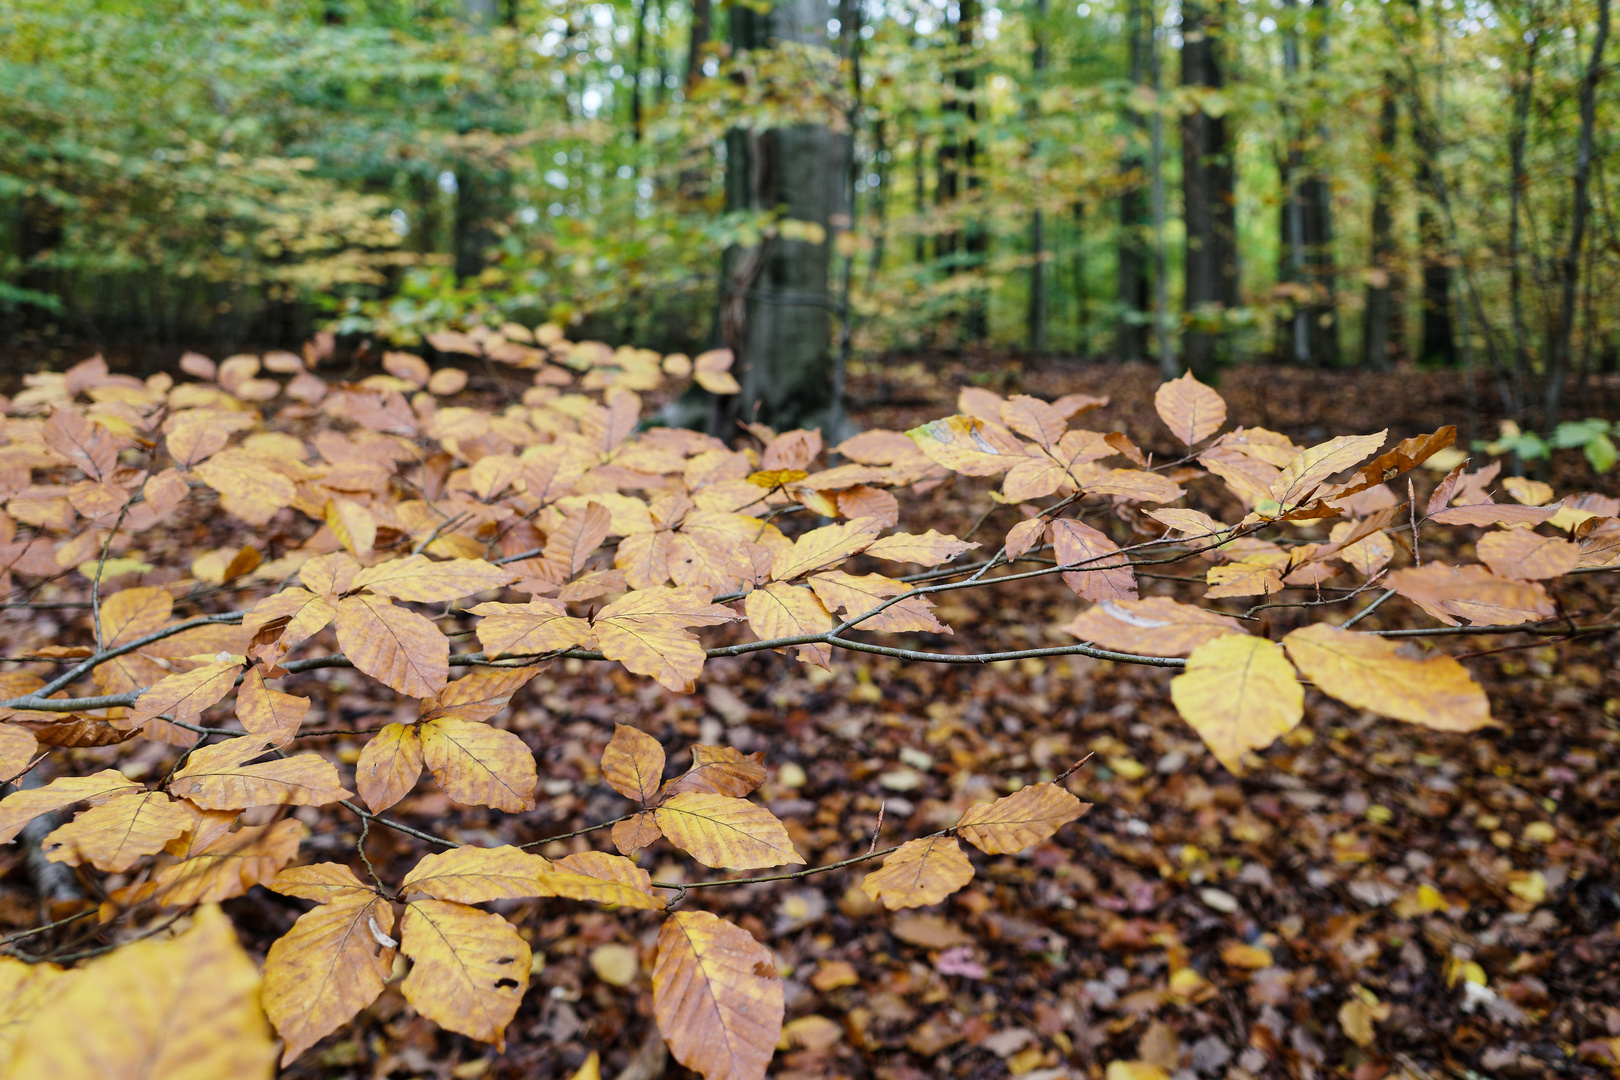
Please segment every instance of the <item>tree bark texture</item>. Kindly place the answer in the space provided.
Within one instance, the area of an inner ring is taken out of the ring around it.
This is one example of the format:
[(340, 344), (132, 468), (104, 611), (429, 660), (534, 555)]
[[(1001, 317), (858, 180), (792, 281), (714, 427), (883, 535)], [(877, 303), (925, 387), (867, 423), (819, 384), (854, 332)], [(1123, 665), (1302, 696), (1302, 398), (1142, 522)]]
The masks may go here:
[[(1120, 228), (1117, 255), (1117, 300), (1120, 312), (1115, 341), (1117, 359), (1124, 362), (1141, 361), (1147, 354), (1149, 295), (1147, 235), (1152, 226), (1149, 194), (1144, 179), (1146, 164), (1140, 146), (1146, 139), (1148, 121), (1139, 110), (1127, 109), (1129, 147), (1122, 159), (1121, 170), (1130, 180), (1120, 196)], [(1127, 12), (1127, 39), (1129, 51), (1129, 75), (1132, 85), (1140, 89), (1149, 86), (1153, 27), (1151, 0), (1130, 0)]]
[(1401, 293), (1396, 259), (1398, 247), (1393, 237), (1393, 167), (1398, 115), (1396, 99), (1392, 89), (1386, 86), (1381, 101), (1374, 164), (1374, 188), (1371, 221), (1371, 272), (1366, 291), (1362, 363), (1372, 370), (1387, 371), (1400, 356), (1402, 336), (1397, 329), (1398, 299)]
[[(1184, 365), (1202, 377), (1210, 374), (1225, 345), (1223, 324), (1226, 311), (1237, 304), (1234, 167), (1229, 136), (1224, 119), (1200, 108), (1185, 115), (1181, 123), (1186, 241), (1184, 305), (1186, 320), (1182, 340)], [(1184, 2), (1182, 12), (1181, 84), (1189, 88), (1220, 90), (1224, 84), (1221, 50), (1222, 7), (1208, 8), (1202, 3)]]

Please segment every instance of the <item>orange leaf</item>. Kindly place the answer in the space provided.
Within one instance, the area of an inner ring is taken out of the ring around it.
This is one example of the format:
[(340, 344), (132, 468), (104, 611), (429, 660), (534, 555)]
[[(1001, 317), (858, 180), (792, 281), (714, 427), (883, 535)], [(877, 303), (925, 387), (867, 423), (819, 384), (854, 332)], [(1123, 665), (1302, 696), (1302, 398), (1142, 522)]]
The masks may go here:
[(391, 723), (380, 730), (363, 748), (356, 764), (356, 785), (360, 796), (374, 813), (379, 813), (395, 804), (414, 787), (423, 766), (422, 745), (415, 725)]
[(1214, 434), (1225, 423), (1227, 412), (1225, 403), (1218, 393), (1200, 382), (1189, 371), (1179, 378), (1162, 383), (1155, 394), (1154, 403), (1159, 417), (1179, 440), (1190, 447)]
[(622, 724), (616, 724), (614, 734), (605, 749), (601, 761), (603, 777), (612, 788), (626, 798), (646, 804), (654, 797), (661, 782), (666, 759), (662, 745), (653, 737), (635, 728)]
[(345, 597), (339, 604), (336, 626), (339, 645), (355, 667), (402, 694), (420, 699), (443, 690), (448, 678), (448, 641), (434, 624), (422, 616), (394, 605), (387, 598), (365, 595)]
[(657, 823), (664, 836), (706, 866), (719, 868), (752, 869), (803, 863), (780, 820), (763, 807), (744, 800), (723, 795), (685, 791), (668, 798), (654, 812)]
[(769, 951), (744, 930), (709, 913), (691, 910), (668, 917), (660, 932), (652, 979), (655, 1017), (675, 1059), (710, 1080), (763, 1080), (781, 1032), (784, 1009), (784, 992)]
[(988, 854), (1010, 854), (1022, 851), (1048, 839), (1063, 825), (1084, 815), (1091, 807), (1054, 783), (1044, 782), (1026, 786), (1013, 794), (989, 803), (976, 804), (965, 812), (956, 827), (961, 837)]
[(975, 874), (971, 864), (954, 838), (946, 836), (920, 838), (909, 841), (885, 858), (882, 869), (866, 874), (861, 886), (868, 897), (892, 910), (930, 905), (940, 902), (967, 884)]
[(419, 729), (424, 762), (446, 794), (459, 803), (483, 805), (512, 813), (534, 809), (537, 773), (534, 756), (520, 737), (489, 725), (448, 717), (422, 724)]
[(1184, 656), (1204, 642), (1226, 634), (1244, 632), (1240, 624), (1228, 616), (1161, 597), (1140, 600), (1102, 601), (1077, 616), (1060, 629), (1082, 640), (1094, 642), (1108, 649), (1145, 655)]

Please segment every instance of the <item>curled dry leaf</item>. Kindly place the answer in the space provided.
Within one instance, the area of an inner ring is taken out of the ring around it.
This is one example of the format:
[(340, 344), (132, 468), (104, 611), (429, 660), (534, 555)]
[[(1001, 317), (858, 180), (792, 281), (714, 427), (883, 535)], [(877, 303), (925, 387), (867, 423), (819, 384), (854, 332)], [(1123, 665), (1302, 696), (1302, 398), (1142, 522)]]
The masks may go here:
[(675, 1059), (710, 1080), (762, 1080), (781, 1034), (785, 1000), (782, 984), (775, 972), (771, 954), (746, 931), (707, 912), (689, 911), (669, 916), (660, 932), (652, 979), (655, 1017)]
[(1026, 786), (1013, 794), (991, 802), (970, 807), (955, 826), (961, 837), (988, 854), (1009, 854), (1019, 852), (1048, 839), (1064, 824), (1077, 819), (1090, 810), (1092, 804), (1085, 803), (1054, 783), (1045, 782)]
[(967, 884), (973, 878), (973, 867), (955, 839), (948, 836), (934, 836), (908, 841), (886, 857), (881, 868), (866, 875), (860, 886), (867, 896), (892, 910), (937, 904)]
[(1203, 608), (1179, 603), (1163, 596), (1139, 600), (1104, 600), (1074, 618), (1060, 629), (1083, 641), (1091, 641), (1105, 648), (1144, 655), (1185, 656), (1200, 644), (1228, 634), (1245, 632), (1237, 620)]
[(1323, 692), (1354, 707), (1441, 730), (1471, 731), (1492, 723), (1486, 693), (1456, 660), (1440, 653), (1416, 660), (1402, 655), (1398, 645), (1377, 636), (1346, 631), (1322, 622), (1292, 631), (1283, 640), (1283, 646), (1299, 670)]
[(108, 798), (139, 790), (139, 785), (116, 770), (109, 769), (87, 776), (69, 776), (56, 778), (43, 787), (16, 791), (0, 800), (0, 843), (9, 843), (27, 823), (40, 815), (52, 812), (81, 801), (99, 803)]
[(79, 813), (73, 821), (56, 829), (41, 841), (41, 849), (49, 860), (77, 865), (87, 861), (107, 873), (123, 873), (140, 859), (162, 850), (167, 842), (183, 834), (192, 824), (194, 816), (163, 793), (135, 791), (115, 798)]
[(1227, 770), (1241, 774), (1243, 753), (1264, 748), (1298, 724), (1303, 715), (1303, 691), (1281, 647), (1263, 639), (1234, 633), (1197, 646), (1190, 655), (1185, 672), (1171, 680), (1172, 699), (1179, 713), (1196, 731)]

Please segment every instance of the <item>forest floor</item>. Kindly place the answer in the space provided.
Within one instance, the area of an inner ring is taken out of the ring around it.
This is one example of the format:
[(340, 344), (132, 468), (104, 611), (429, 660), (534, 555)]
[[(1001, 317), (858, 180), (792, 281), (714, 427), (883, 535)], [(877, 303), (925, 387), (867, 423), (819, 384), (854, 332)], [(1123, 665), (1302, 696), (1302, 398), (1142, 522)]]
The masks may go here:
[[(770, 1071), (776, 1079), (1102, 1078), (1110, 1062), (1147, 1063), (1181, 1079), (1614, 1076), (1620, 1052), (1620, 676), (1612, 638), (1500, 651), (1502, 638), (1454, 638), (1449, 650), (1485, 652), (1468, 665), (1485, 685), (1501, 727), (1455, 736), (1379, 719), (1309, 692), (1304, 724), (1265, 753), (1267, 768), (1239, 778), (1220, 767), (1169, 704), (1169, 672), (1066, 656), (979, 667), (925, 666), (845, 653), (828, 673), (774, 653), (710, 661), (695, 695), (674, 695), (613, 665), (568, 661), (542, 673), (516, 699), (504, 722), (538, 752), (543, 800), (534, 814), (510, 816), (454, 805), (426, 781), (395, 810), (457, 839), (495, 845), (564, 833), (625, 812), (595, 765), (616, 721), (630, 723), (664, 741), (676, 769), (694, 741), (764, 751), (771, 776), (760, 793), (814, 867), (949, 825), (965, 804), (1091, 758), (1067, 783), (1096, 808), (1023, 856), (975, 857), (976, 879), (938, 909), (876, 910), (858, 887), (866, 866), (783, 883), (707, 890), (686, 899), (737, 920), (774, 951), (786, 981), (788, 1036)], [(646, 970), (659, 925), (652, 913), (594, 911), (556, 900), (509, 904), (542, 960), (501, 1054), (417, 1018), (395, 989), (284, 1072), (298, 1078), (566, 1079), (597, 1049), (602, 1077), (630, 1080), (689, 1077), (662, 1052)], [(914, 357), (851, 373), (861, 424), (901, 429), (950, 412), (961, 384), (1049, 397), (1079, 391), (1113, 398), (1091, 423), (1124, 429), (1148, 449), (1173, 450), (1150, 404), (1157, 378), (1149, 368)], [(1394, 438), (1466, 420), (1467, 395), (1455, 373), (1403, 373), (1383, 379), (1258, 367), (1230, 372), (1220, 385), (1232, 423), (1273, 427), (1301, 442), (1389, 427)], [(1055, 629), (1079, 610), (1074, 596), (1038, 582), (950, 594), (940, 617), (963, 630), (928, 647), (990, 650), (1072, 641)], [(329, 720), (368, 729), (397, 718), (383, 688), (349, 673), (323, 670), (307, 687)], [(987, 506), (982, 485), (949, 484), (901, 502), (913, 528), (966, 533)], [(258, 954), (299, 915), (299, 904), (257, 888), (225, 906)], [(369, 850), (381, 873), (397, 877), (426, 849), (407, 837), (373, 830)], [(301, 857), (348, 859), (356, 839), (348, 821), (320, 820)], [(1557, 458), (1551, 478), (1558, 492), (1617, 488), (1574, 454)], [(23, 870), (13, 859), (0, 889), (0, 923), (24, 922)], [(1604, 609), (1620, 605), (1620, 588), (1594, 574), (1572, 580)], [(643, 969), (618, 978), (603, 946), (639, 953)], [(601, 831), (541, 850), (550, 857), (608, 844)], [(1420, 624), (1416, 610), (1390, 603), (1378, 625)], [(679, 879), (681, 864), (655, 847), (656, 878)], [(1017, 520), (1009, 507), (982, 525), (985, 539)], [(365, 740), (345, 739), (332, 749), (351, 762)]]

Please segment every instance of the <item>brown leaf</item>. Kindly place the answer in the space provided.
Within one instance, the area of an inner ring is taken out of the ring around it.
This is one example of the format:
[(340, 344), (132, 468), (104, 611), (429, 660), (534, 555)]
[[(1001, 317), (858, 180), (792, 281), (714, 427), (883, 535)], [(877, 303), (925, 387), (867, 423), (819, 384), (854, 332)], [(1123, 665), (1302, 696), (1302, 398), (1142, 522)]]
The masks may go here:
[(73, 821), (56, 829), (42, 840), (41, 849), (50, 861), (78, 865), (86, 861), (109, 873), (123, 873), (140, 859), (161, 851), (166, 843), (185, 832), (192, 824), (193, 816), (161, 792), (135, 792), (119, 796), (78, 814)]
[(1236, 620), (1212, 611), (1160, 597), (1140, 600), (1101, 601), (1060, 628), (1080, 640), (1093, 642), (1108, 649), (1145, 655), (1185, 656), (1200, 644), (1226, 634), (1245, 632)]
[(771, 576), (778, 581), (786, 581), (841, 562), (872, 545), (881, 529), (877, 519), (860, 518), (849, 522), (830, 525), (809, 531), (797, 539), (791, 548), (784, 548), (775, 554)]
[(1429, 514), (1429, 520), (1440, 524), (1480, 526), (1522, 526), (1533, 527), (1551, 519), (1560, 510), (1558, 506), (1543, 507), (1490, 503), (1478, 503), (1451, 507)]
[(401, 890), (408, 898), (413, 894), (466, 904), (476, 904), (499, 899), (519, 899), (549, 895), (540, 884), (552, 866), (546, 859), (510, 846), (487, 848), (464, 845), (423, 857), (401, 882)]
[(752, 869), (803, 863), (780, 820), (763, 807), (739, 798), (716, 794), (687, 791), (672, 795), (654, 810), (655, 819), (664, 836), (704, 865), (717, 868)]
[(205, 809), (233, 810), (266, 805), (325, 805), (353, 795), (342, 787), (335, 766), (317, 754), (309, 753), (250, 764), (242, 764), (267, 752), (273, 744), (263, 736), (243, 736), (193, 751), (182, 768), (170, 781), (170, 791)]
[(967, 884), (974, 872), (971, 864), (954, 838), (946, 836), (914, 839), (902, 845), (885, 859), (881, 869), (867, 874), (860, 886), (867, 896), (892, 910), (937, 904)]
[(1154, 403), (1159, 417), (1179, 440), (1190, 447), (1214, 434), (1225, 422), (1227, 412), (1225, 402), (1216, 392), (1200, 382), (1189, 371), (1179, 378), (1162, 383), (1155, 394)]
[(445, 687), (448, 675), (448, 641), (435, 625), (421, 615), (396, 606), (386, 598), (366, 595), (344, 597), (339, 605), (336, 623), (339, 646), (358, 669), (406, 696), (421, 698), (435, 694)]
[(1052, 522), (1054, 551), (1060, 565), (1081, 567), (1063, 574), (1064, 582), (1080, 596), (1098, 602), (1106, 600), (1134, 600), (1138, 597), (1136, 580), (1127, 560), (1114, 543), (1099, 531), (1078, 521), (1064, 519)]
[(277, 745), (285, 745), (297, 732), (310, 706), (310, 699), (277, 691), (266, 686), (261, 671), (256, 667), (248, 670), (238, 691), (236, 701), (236, 714), (244, 729), (252, 734), (263, 736)]
[(481, 559), (459, 558), (436, 562), (421, 554), (413, 554), (361, 570), (353, 577), (349, 589), (365, 588), (376, 594), (410, 602), (427, 603), (449, 602), (479, 592), (500, 587), (516, 580), (517, 574)]
[(680, 1063), (703, 1074), (706, 1080), (763, 1080), (782, 1029), (784, 994), (781, 980), (775, 976), (771, 954), (746, 931), (707, 912), (686, 911), (667, 918), (660, 933), (652, 980), (655, 1017), (675, 1059)]
[(530, 682), (539, 672), (538, 666), (513, 669), (482, 669), (450, 683), (438, 694), (422, 701), (420, 719), (424, 721), (449, 716), (475, 721), (484, 721), (492, 718), (506, 708), (517, 691)]
[(1513, 581), (1497, 577), (1480, 565), (1451, 566), (1440, 562), (1429, 562), (1421, 567), (1411, 567), (1391, 572), (1385, 579), (1387, 587), (1417, 604), (1432, 616), (1448, 625), (1457, 625), (1459, 617), (1478, 625), (1510, 625), (1547, 619), (1556, 615), (1556, 608), (1540, 583)]
[(605, 749), (601, 761), (602, 776), (612, 788), (626, 798), (646, 804), (655, 796), (662, 779), (666, 758), (662, 745), (653, 737), (635, 728), (622, 724), (615, 724), (614, 734)]
[(0, 800), (0, 843), (9, 843), (28, 822), (41, 815), (52, 812), (81, 801), (87, 801), (95, 805), (107, 799), (139, 790), (139, 786), (116, 770), (109, 769), (87, 776), (60, 776), (41, 788), (18, 790)]
[(650, 875), (627, 858), (602, 852), (589, 851), (572, 854), (556, 861), (540, 881), (547, 895), (641, 910), (662, 910), (666, 905), (662, 896), (653, 891)]
[(658, 793), (658, 800), (663, 801), (682, 792), (710, 793), (743, 798), (761, 785), (766, 777), (763, 750), (744, 755), (735, 748), (697, 744), (691, 747), (692, 765), (687, 772), (667, 782)]
[(1512, 528), (1487, 533), (1475, 543), (1476, 555), (1496, 574), (1502, 577), (1524, 580), (1539, 580), (1559, 577), (1576, 568), (1580, 559), (1580, 547), (1571, 541), (1542, 536), (1526, 528)]
[(415, 725), (392, 723), (379, 730), (362, 750), (356, 765), (356, 786), (360, 796), (374, 813), (379, 813), (395, 804), (414, 787), (423, 766), (423, 756), (421, 742)]
[(475, 628), (480, 642), (489, 657), (538, 655), (589, 644), (593, 636), (591, 626), (584, 620), (568, 616), (566, 606), (560, 601), (542, 597), (535, 597), (525, 605), (493, 602), (486, 602), (469, 609), (470, 614), (483, 616)]
[(915, 535), (902, 533), (880, 538), (865, 547), (865, 554), (891, 561), (931, 566), (940, 565), (980, 545), (960, 540), (955, 537), (929, 529), (925, 534)]
[(616, 848), (626, 857), (633, 858), (642, 850), (658, 840), (662, 835), (651, 812), (641, 812), (634, 815), (627, 820), (616, 823), (611, 829), (611, 838)]
[(1026, 786), (1013, 794), (986, 804), (978, 804), (966, 810), (956, 827), (958, 833), (970, 843), (989, 854), (1009, 854), (1022, 851), (1051, 837), (1062, 825), (1083, 815), (1092, 807), (1057, 785), (1045, 782)]
[(154, 717), (167, 713), (178, 721), (192, 721), (205, 710), (220, 701), (233, 687), (241, 666), (238, 662), (230, 661), (204, 665), (187, 673), (169, 675), (140, 695), (123, 724), (129, 727), (138, 727)]
[[(765, 640), (822, 634), (832, 629), (834, 621), (819, 598), (811, 589), (779, 582), (770, 582), (761, 588), (751, 591), (745, 599), (745, 609), (751, 628), (760, 640)], [(825, 668), (830, 667), (832, 646), (825, 644), (814, 643), (791, 647), (801, 661)]]
[(448, 717), (422, 724), (418, 730), (421, 741), (423, 761), (449, 797), (463, 804), (483, 805), (513, 813), (534, 809), (537, 772), (533, 754), (518, 735), (484, 724)]
[(578, 574), (609, 533), (612, 522), (610, 511), (598, 502), (592, 502), (569, 513), (555, 532), (548, 536), (543, 555), (544, 559), (561, 567), (568, 578)]

